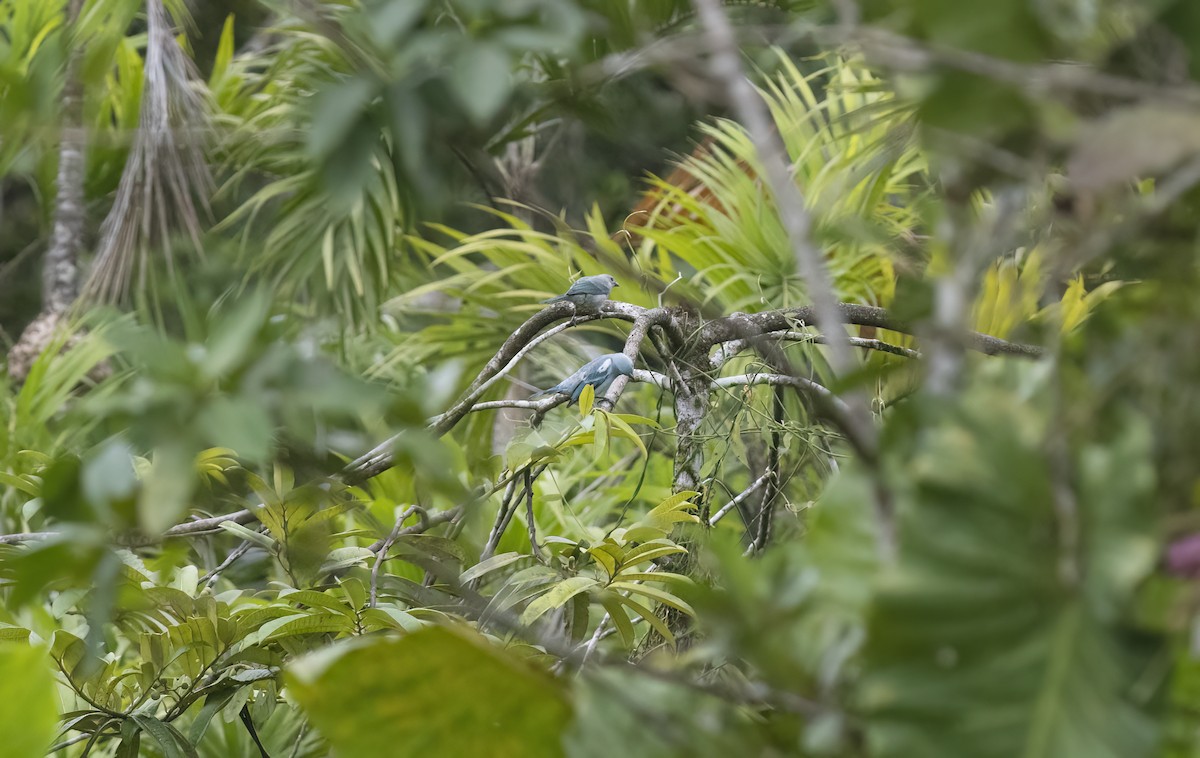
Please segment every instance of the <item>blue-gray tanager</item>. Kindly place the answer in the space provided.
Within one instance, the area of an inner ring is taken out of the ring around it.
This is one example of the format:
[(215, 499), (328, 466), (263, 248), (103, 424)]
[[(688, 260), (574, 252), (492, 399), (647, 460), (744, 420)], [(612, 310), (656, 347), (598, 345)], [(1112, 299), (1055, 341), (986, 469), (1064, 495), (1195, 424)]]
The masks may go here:
[(613, 276), (605, 274), (582, 277), (574, 282), (565, 294), (541, 301), (545, 303), (553, 303), (563, 301), (571, 302), (578, 311), (594, 311), (606, 300), (614, 287), (619, 286)]
[(586, 364), (578, 370), (554, 386), (536, 393), (532, 397), (557, 393), (569, 394), (572, 402), (577, 402), (585, 386), (592, 385), (596, 396), (602, 395), (619, 375), (632, 376), (633, 370), (632, 361), (622, 353), (613, 353), (599, 356)]

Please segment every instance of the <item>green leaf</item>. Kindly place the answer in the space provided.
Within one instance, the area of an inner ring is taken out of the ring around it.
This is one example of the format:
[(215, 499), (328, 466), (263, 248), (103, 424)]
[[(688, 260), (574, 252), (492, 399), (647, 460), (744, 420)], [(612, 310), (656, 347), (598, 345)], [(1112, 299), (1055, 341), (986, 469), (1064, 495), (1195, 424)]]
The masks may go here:
[(288, 670), (288, 688), (319, 731), (341, 756), (417, 755), (440, 756), (491, 756), (495, 758), (556, 758), (564, 755), (562, 734), (571, 716), (571, 708), (557, 680), (496, 648), (472, 632), (430, 627), (398, 639), (375, 638), (339, 644), (294, 663)]
[(308, 132), (308, 150), (310, 155), (320, 160), (329, 156), (349, 138), (362, 117), (367, 106), (378, 93), (378, 84), (361, 77), (338, 81), (330, 84), (313, 99), (313, 120)]
[(484, 41), (467, 42), (453, 61), (449, 79), (450, 88), (472, 120), (481, 125), (494, 117), (508, 99), (512, 86), (510, 69), (511, 61), (507, 52), (497, 45)]
[(260, 462), (266, 459), (270, 451), (275, 429), (274, 421), (259, 399), (240, 396), (220, 396), (207, 403), (198, 419), (200, 431), (204, 434), (207, 444), (226, 446), (235, 450), (239, 456), (252, 463)]
[[(884, 572), (870, 617), (865, 658), (868, 672), (861, 691), (873, 756), (970, 755), (980, 758), (1086, 756), (1093, 758), (1135, 758), (1154, 754), (1156, 728), (1144, 704), (1132, 695), (1145, 674), (1153, 647), (1133, 641), (1115, 610), (1129, 605), (1133, 588), (1152, 566), (1155, 554), (1146, 541), (1154, 524), (1153, 436), (1142, 425), (1106, 423), (1111, 439), (1093, 441), (1114, 450), (1075, 467), (1072, 512), (1064, 522), (1052, 465), (1043, 442), (1044, 429), (1060, 422), (1039, 409), (1048, 405), (1043, 387), (1038, 393), (978, 389), (950, 408), (939, 408), (918, 435), (908, 427), (895, 430), (890, 471), (904, 471), (909, 483), (897, 491), (901, 550), (898, 564)], [(1063, 528), (1077, 530), (1075, 539), (1063, 539)]]
[(520, 619), (522, 624), (531, 624), (547, 612), (559, 607), (578, 594), (595, 587), (599, 584), (594, 578), (582, 576), (575, 576), (567, 579), (554, 585), (548, 592), (530, 603), (522, 614)]
[(630, 440), (636, 444), (643, 456), (649, 455), (644, 442), (634, 429), (619, 416), (614, 414), (605, 414), (606, 419), (611, 422), (618, 435)]
[(637, 584), (626, 581), (615, 581), (609, 585), (612, 590), (622, 590), (632, 593), (642, 595), (691, 616), (696, 614), (689, 604), (674, 595), (659, 588), (648, 586), (644, 584)]
[(200, 368), (204, 376), (211, 378), (222, 378), (237, 366), (245, 364), (253, 357), (255, 340), (263, 326), (270, 309), (270, 299), (262, 292), (253, 292), (240, 299), (232, 309), (220, 315), (210, 327), (212, 336), (208, 342), (205, 358)]
[(219, 40), (209, 81), (209, 90), (215, 90), (228, 69), (229, 65), (233, 58), (234, 48), (235, 17), (231, 14), (226, 17)]
[(394, 48), (404, 36), (420, 19), (426, 8), (427, 0), (406, 0), (402, 2), (390, 2), (378, 3), (370, 12), (370, 31), (376, 42), (383, 48)]
[(236, 692), (236, 688), (231, 688), (208, 695), (204, 704), (194, 717), (189, 728), (188, 739), (194, 744), (199, 744), (213, 717), (226, 705)]
[(139, 712), (131, 716), (132, 720), (155, 740), (163, 750), (165, 758), (199, 758), (193, 745), (176, 729), (171, 725), (151, 716)]
[(223, 521), (218, 525), (221, 529), (230, 533), (244, 540), (250, 541), (263, 547), (272, 552), (276, 549), (276, 541), (268, 535), (258, 532), (238, 523), (231, 521)]
[(592, 412), (594, 405), (595, 395), (595, 391), (593, 386), (589, 384), (584, 386), (579, 398), (579, 409), (581, 418), (586, 419)]
[(7, 758), (39, 758), (45, 754), (55, 736), (58, 717), (58, 701), (49, 658), (44, 648), (17, 643), (0, 643), (0, 701), (5, 705), (0, 710), (0, 743)]
[(32, 632), (28, 629), (4, 623), (0, 623), (0, 641), (26, 641)]
[(632, 648), (636, 638), (632, 624), (623, 606), (614, 593), (601, 593), (600, 601), (608, 614), (624, 645), (627, 649)]
[(253, 636), (247, 638), (247, 642), (253, 639), (263, 642), (296, 635), (321, 633), (348, 634), (354, 630), (354, 621), (344, 616), (329, 614), (307, 614), (301, 613), (266, 622)]
[(649, 608), (627, 596), (614, 592), (611, 596), (619, 603), (631, 609), (634, 613), (642, 618), (665, 640), (674, 648), (675, 642), (675, 637), (663, 620)]
[(291, 604), (301, 604), (319, 608), (323, 608), (353, 619), (355, 615), (354, 610), (348, 607), (345, 602), (337, 598), (321, 592), (310, 590), (302, 590), (279, 595), (279, 600)]
[(27, 494), (32, 497), (38, 497), (40, 494), (40, 487), (37, 482), (26, 477), (12, 474), (5, 472), (0, 472), (0, 483)]
[(527, 556), (521, 553), (509, 552), (495, 555), (463, 572), (459, 581), (465, 584), (483, 576), (493, 571), (513, 563)]
[(188, 505), (189, 499), (196, 483), (196, 476), (191, 455), (183, 445), (176, 443), (168, 443), (156, 448), (151, 470), (141, 490), (138, 501), (138, 514), (140, 523), (148, 533), (157, 534), (179, 522)]
[[(601, 460), (603, 456), (607, 454), (609, 443), (609, 436), (611, 429), (606, 416), (603, 412), (598, 412), (594, 415), (593, 438), (593, 454), (597, 460)], [(589, 390), (591, 385), (588, 385)]]

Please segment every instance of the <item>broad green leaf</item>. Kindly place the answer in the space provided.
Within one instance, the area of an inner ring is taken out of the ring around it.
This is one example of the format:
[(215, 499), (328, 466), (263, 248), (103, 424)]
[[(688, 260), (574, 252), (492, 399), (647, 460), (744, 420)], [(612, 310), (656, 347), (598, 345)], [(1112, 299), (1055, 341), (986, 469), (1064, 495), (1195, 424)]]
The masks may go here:
[[(1132, 641), (1117, 611), (1129, 604), (1133, 587), (1154, 566), (1153, 491), (1152, 435), (1137, 424), (1113, 424), (1102, 444), (1121, 452), (1085, 458), (1072, 477), (1073, 523), (1064, 524), (1052, 467), (1040, 438), (1052, 422), (1043, 410), (1045, 387), (1036, 385), (1034, 397), (986, 387), (976, 388), (952, 407), (940, 409), (918, 435), (900, 435), (892, 466), (910, 479), (897, 504), (903, 546), (898, 564), (883, 574), (871, 614), (865, 657), (868, 673), (861, 690), (873, 755), (885, 756), (970, 754), (982, 758), (1019, 755), (1029, 758), (1135, 758), (1154, 754), (1156, 731), (1144, 704), (1130, 696), (1146, 670), (1149, 649)], [(1073, 530), (1075, 538), (1063, 540), (1063, 527)]]
[(183, 445), (176, 441), (159, 446), (155, 451), (151, 470), (142, 487), (137, 504), (139, 520), (146, 531), (152, 534), (160, 533), (180, 521), (196, 483), (196, 478), (192, 455)]
[(397, 639), (373, 638), (337, 645), (294, 663), (288, 670), (289, 690), (315, 726), (341, 756), (417, 755), (438, 756), (493, 756), (497, 758), (556, 758), (564, 755), (562, 734), (572, 714), (559, 682), (465, 630), (431, 627)]
[(493, 43), (480, 40), (466, 43), (452, 62), (449, 80), (451, 90), (471, 118), (480, 125), (490, 120), (506, 102), (512, 87), (512, 80), (510, 72), (511, 61), (507, 51)]
[(138, 726), (158, 743), (166, 758), (198, 758), (198, 754), (193, 746), (179, 731), (169, 724), (146, 714), (136, 713), (131, 717)]
[(0, 740), (4, 755), (13, 758), (41, 758), (54, 739), (58, 717), (58, 702), (54, 680), (51, 674), (51, 661), (44, 648), (6, 641), (0, 644), (0, 701), (5, 705), (0, 710)]

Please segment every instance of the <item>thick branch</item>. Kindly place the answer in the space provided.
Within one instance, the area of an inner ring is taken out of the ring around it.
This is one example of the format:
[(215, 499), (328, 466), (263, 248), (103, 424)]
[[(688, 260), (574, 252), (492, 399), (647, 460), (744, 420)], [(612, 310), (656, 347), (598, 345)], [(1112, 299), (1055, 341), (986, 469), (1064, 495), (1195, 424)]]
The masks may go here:
[[(660, 326), (678, 338), (677, 328), (673, 328), (671, 314), (667, 309), (661, 307), (644, 311), (634, 319), (633, 325), (622, 353), (635, 362), (641, 353), (641, 346), (653, 326)], [(604, 398), (599, 399), (606, 404), (606, 409), (612, 410), (631, 378), (619, 375), (611, 385)], [(634, 379), (640, 381), (642, 372), (635, 370)], [(658, 380), (656, 384), (663, 385)]]
[[(710, 346), (741, 339), (749, 339), (775, 332), (787, 332), (803, 326), (813, 324), (814, 311), (810, 306), (776, 310), (753, 314), (737, 314), (708, 322), (702, 330), (699, 338), (701, 343)], [(914, 334), (914, 327), (880, 307), (840, 302), (837, 307), (844, 323), (880, 328), (905, 334)], [(968, 348), (989, 355), (1010, 355), (1020, 357), (1037, 358), (1045, 354), (1042, 347), (1012, 342), (976, 332), (967, 332), (964, 337)]]
[[(84, 194), (86, 146), (86, 133), (83, 123), (83, 90), (80, 71), (84, 51), (80, 39), (72, 38), (67, 42), (71, 46), (64, 79), (62, 98), (63, 119), (61, 131), (52, 240), (43, 263), (43, 310), (56, 313), (66, 313), (78, 295), (78, 258), (82, 250), (86, 219), (86, 210)], [(83, 4), (82, 0), (70, 0), (67, 11), (69, 24), (75, 26)]]

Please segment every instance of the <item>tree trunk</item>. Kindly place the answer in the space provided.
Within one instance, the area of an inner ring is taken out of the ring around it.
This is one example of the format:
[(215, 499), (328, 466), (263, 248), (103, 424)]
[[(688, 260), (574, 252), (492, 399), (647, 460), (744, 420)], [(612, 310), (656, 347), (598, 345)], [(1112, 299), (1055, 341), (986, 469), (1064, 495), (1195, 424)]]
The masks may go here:
[[(33, 363), (50, 342), (66, 314), (77, 299), (79, 255), (83, 247), (86, 217), (84, 192), (85, 170), (86, 134), (83, 123), (83, 96), (80, 67), (83, 51), (81, 45), (68, 41), (71, 48), (68, 56), (63, 88), (63, 106), (52, 237), (43, 262), (42, 291), (42, 311), (26, 328), (8, 355), (9, 378), (20, 383), (28, 375)], [(70, 0), (68, 7), (68, 30), (73, 29), (84, 0)]]

